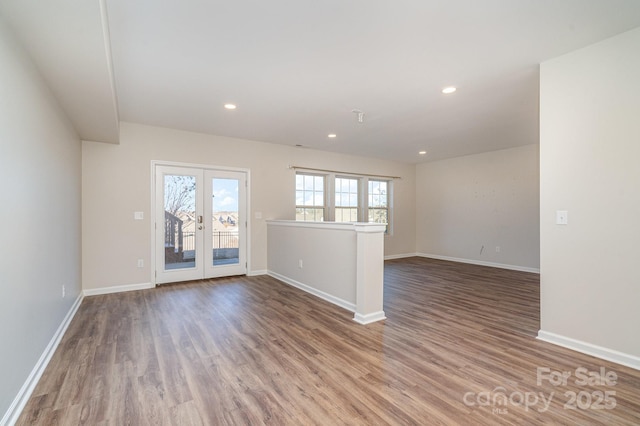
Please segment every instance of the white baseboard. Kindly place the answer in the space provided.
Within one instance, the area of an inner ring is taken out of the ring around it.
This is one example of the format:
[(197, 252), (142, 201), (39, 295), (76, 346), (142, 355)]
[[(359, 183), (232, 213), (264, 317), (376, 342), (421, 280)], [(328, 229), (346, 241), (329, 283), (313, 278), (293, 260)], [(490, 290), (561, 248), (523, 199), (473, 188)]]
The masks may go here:
[(329, 294), (317, 289), (285, 276), (279, 274), (272, 271), (268, 271), (268, 275), (294, 287), (298, 288), (302, 290), (320, 298), (336, 305), (345, 309), (351, 312), (355, 312), (356, 308), (355, 304)]
[(406, 258), (415, 257), (419, 255), (416, 253), (406, 253), (408, 254), (403, 254), (389, 255), (384, 257), (384, 260), (389, 260)]
[(106, 294), (117, 293), (131, 291), (141, 290), (154, 288), (154, 285), (151, 283), (142, 283), (140, 284), (134, 284), (118, 286), (106, 287), (99, 288), (95, 289), (87, 289), (83, 290), (84, 296), (90, 296)]
[(375, 322), (386, 319), (384, 311), (380, 311), (364, 315), (357, 313), (355, 314), (353, 319), (360, 324), (366, 325)]
[(540, 340), (580, 352), (589, 355), (629, 367), (640, 371), (640, 357), (624, 353), (610, 349), (549, 332), (539, 330), (537, 338)]
[(254, 271), (249, 271), (247, 274), (247, 276), (252, 276), (267, 275), (269, 271), (265, 270), (252, 270)]
[(490, 262), (468, 259), (458, 258), (446, 256), (437, 255), (422, 253), (417, 253), (416, 256), (440, 260), (450, 261), (462, 263), (472, 264), (481, 266), (485, 266), (498, 268), (518, 271), (525, 272), (535, 273), (540, 274), (540, 268), (535, 268), (513, 265)]
[(31, 395), (59, 344), (72, 319), (75, 315), (83, 299), (84, 295), (80, 293), (71, 307), (53, 336), (23, 385), (6, 412), (0, 421), (0, 425), (13, 425), (18, 419)]

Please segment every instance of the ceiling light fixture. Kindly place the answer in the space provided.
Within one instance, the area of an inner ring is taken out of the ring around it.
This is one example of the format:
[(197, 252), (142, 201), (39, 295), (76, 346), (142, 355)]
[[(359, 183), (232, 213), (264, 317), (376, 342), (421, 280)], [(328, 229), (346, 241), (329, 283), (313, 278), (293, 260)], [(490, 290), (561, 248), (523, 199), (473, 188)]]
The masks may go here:
[(448, 87), (444, 87), (446, 88), (442, 89), (442, 93), (446, 94), (450, 94), (455, 92), (458, 89), (455, 87), (452, 86)]
[(224, 105), (224, 108), (230, 110), (235, 110), (237, 108), (235, 104), (228, 103)]
[(419, 151), (419, 155), (426, 155), (427, 153), (427, 151), (422, 150), (424, 151)]
[(338, 135), (331, 133), (333, 134), (328, 134), (328, 138), (336, 138), (337, 136)]

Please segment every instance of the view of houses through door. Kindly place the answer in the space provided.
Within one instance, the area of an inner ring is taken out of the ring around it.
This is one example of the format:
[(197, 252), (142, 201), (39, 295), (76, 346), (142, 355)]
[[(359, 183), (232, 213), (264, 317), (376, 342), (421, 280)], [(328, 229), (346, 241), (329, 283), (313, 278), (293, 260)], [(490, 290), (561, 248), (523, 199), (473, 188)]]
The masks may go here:
[(246, 274), (246, 242), (247, 234), (246, 197), (247, 173), (242, 171), (207, 169), (196, 167), (183, 167), (163, 165), (155, 165), (155, 246), (156, 284), (216, 277)]

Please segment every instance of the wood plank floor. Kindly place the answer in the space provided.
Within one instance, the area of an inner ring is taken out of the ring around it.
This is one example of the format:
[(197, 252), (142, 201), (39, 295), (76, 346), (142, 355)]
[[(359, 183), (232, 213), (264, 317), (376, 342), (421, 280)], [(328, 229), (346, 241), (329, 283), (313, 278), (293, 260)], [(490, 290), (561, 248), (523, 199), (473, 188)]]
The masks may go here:
[[(19, 425), (224, 425), (228, 424), (321, 425), (579, 424), (640, 425), (640, 372), (536, 340), (539, 323), (539, 275), (418, 258), (385, 262), (385, 321), (363, 326), (352, 321), (353, 314), (266, 276), (228, 278), (164, 286), (156, 289), (85, 298), (20, 418)], [(618, 374), (615, 386), (577, 386), (574, 372), (580, 367), (599, 372), (601, 367)], [(554, 386), (547, 380), (537, 384), (537, 367), (573, 373), (567, 384)], [(569, 409), (571, 393), (575, 392), (578, 401)], [(541, 396), (552, 401), (546, 411)], [(614, 392), (598, 403), (605, 391)]]

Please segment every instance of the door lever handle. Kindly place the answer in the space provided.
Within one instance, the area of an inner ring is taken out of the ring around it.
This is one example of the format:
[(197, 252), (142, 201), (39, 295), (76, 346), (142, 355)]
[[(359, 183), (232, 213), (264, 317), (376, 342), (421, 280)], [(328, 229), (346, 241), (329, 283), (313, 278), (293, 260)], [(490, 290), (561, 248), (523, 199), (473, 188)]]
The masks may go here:
[(203, 216), (201, 215), (199, 215), (197, 219), (198, 224), (199, 223), (203, 223)]

